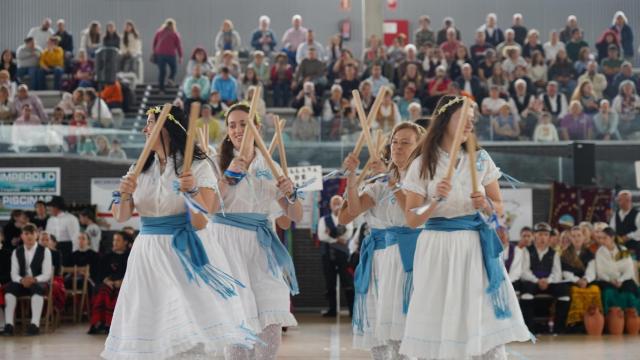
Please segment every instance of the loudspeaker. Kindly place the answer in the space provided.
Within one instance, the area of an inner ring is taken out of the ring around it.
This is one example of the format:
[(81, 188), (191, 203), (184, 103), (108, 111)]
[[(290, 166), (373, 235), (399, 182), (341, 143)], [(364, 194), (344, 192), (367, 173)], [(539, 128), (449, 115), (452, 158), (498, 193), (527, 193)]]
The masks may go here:
[(573, 159), (574, 181), (574, 185), (595, 185), (596, 175), (595, 143), (575, 142), (573, 145)]

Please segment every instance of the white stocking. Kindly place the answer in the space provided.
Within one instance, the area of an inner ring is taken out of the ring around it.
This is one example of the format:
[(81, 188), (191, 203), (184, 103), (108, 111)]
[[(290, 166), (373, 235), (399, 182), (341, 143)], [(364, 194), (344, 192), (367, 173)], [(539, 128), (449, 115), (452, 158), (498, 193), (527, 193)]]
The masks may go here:
[[(244, 346), (238, 345), (229, 346), (225, 347), (224, 352), (224, 360), (251, 360), (255, 359), (254, 349), (248, 348)], [(259, 346), (257, 343), (255, 346)]]
[(256, 344), (255, 348), (255, 360), (276, 360), (278, 350), (281, 343), (282, 337), (282, 328), (280, 324), (273, 324), (266, 327), (259, 335), (259, 337), (264, 344)]
[(388, 346), (384, 345), (380, 346), (378, 346), (371, 348), (370, 353), (371, 351), (371, 358), (374, 360), (386, 360), (387, 358), (388, 350)]

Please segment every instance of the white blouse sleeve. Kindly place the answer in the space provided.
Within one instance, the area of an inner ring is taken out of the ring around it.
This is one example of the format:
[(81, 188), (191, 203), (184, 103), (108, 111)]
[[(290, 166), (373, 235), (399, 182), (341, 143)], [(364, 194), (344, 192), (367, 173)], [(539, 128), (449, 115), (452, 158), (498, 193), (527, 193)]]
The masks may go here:
[(376, 183), (367, 184), (363, 189), (360, 194), (360, 196), (365, 195), (369, 196), (376, 205), (381, 199), (383, 195), (383, 192), (385, 184), (380, 182), (374, 182)]
[(402, 187), (403, 189), (417, 194), (427, 198), (427, 187), (429, 182), (428, 179), (422, 177), (420, 173), (422, 165), (422, 156), (420, 156), (414, 159), (409, 168), (403, 182)]
[(486, 151), (487, 150), (482, 149), (478, 153), (477, 159), (478, 167), (482, 167), (484, 171), (482, 178), (482, 185), (485, 186), (490, 184), (498, 180), (502, 175), (499, 168), (495, 164), (491, 157)]
[(205, 160), (198, 160), (193, 163), (192, 168), (192, 172), (196, 182), (196, 186), (200, 188), (206, 188), (215, 189), (216, 185), (217, 179), (209, 162)]

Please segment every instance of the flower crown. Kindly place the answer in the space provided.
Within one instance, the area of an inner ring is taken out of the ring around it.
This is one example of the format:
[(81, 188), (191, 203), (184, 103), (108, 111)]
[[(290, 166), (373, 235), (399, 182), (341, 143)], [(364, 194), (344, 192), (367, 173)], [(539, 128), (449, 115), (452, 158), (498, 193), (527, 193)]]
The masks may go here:
[(456, 98), (452, 99), (444, 105), (439, 108), (437, 112), (438, 115), (440, 115), (446, 111), (448, 107), (453, 105), (459, 102), (464, 101), (464, 97), (454, 97)]
[[(187, 131), (181, 123), (175, 118), (173, 114), (169, 113), (166, 118), (171, 121), (181, 128), (186, 134)], [(146, 111), (146, 115), (155, 114), (153, 115), (160, 114), (162, 110), (160, 106), (155, 106)]]

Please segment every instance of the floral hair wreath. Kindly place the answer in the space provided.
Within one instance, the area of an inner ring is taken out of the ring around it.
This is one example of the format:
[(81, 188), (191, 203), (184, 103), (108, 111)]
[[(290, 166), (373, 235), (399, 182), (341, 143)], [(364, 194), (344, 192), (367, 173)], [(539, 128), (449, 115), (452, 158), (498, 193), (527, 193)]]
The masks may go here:
[(448, 107), (453, 105), (464, 100), (464, 97), (456, 97), (448, 102), (444, 105), (439, 108), (437, 114), (440, 115), (446, 111)]
[[(241, 106), (246, 106), (244, 107), (250, 108), (250, 103), (246, 101), (240, 101), (230, 106), (224, 113), (224, 119), (226, 120), (229, 114)], [(261, 124), (262, 120), (258, 114), (256, 112), (255, 116), (257, 124)]]
[[(186, 134), (187, 131), (181, 123), (170, 113), (167, 115), (167, 119), (171, 121), (181, 128)], [(160, 114), (162, 110), (160, 106), (154, 106), (147, 110), (146, 114), (147, 116), (151, 114)]]

